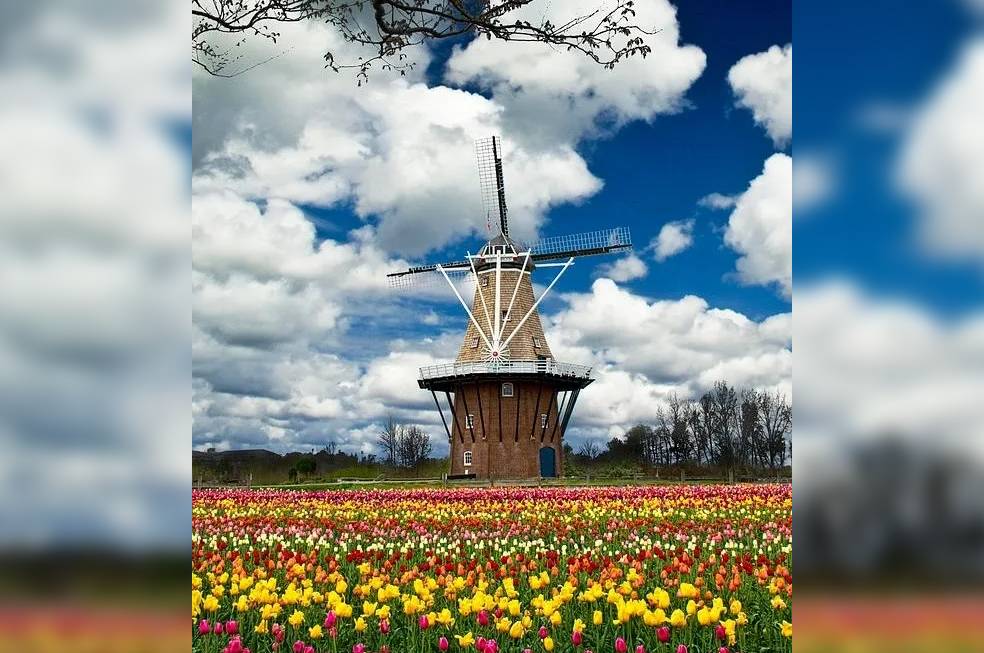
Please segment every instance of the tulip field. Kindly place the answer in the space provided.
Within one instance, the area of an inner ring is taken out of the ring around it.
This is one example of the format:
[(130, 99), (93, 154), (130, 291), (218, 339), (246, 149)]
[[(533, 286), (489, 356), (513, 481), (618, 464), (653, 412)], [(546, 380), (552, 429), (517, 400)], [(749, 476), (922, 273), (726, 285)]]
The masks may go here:
[(336, 652), (350, 653), (451, 652), (676, 653), (791, 651), (792, 628), (792, 498), (790, 485), (680, 485), (634, 487), (401, 489), (356, 491), (202, 490), (193, 491), (192, 534), (192, 650), (203, 653)]

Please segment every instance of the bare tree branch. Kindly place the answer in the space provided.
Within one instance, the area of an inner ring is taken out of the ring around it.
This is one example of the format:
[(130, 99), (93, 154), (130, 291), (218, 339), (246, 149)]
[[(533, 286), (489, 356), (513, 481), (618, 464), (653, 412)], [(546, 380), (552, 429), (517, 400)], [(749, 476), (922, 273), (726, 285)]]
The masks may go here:
[[(246, 38), (259, 37), (278, 42), (277, 24), (317, 19), (335, 27), (346, 42), (365, 46), (371, 55), (352, 62), (338, 62), (331, 51), (324, 53), (325, 66), (334, 70), (356, 69), (360, 84), (367, 80), (370, 69), (377, 64), (384, 70), (396, 70), (404, 74), (415, 66), (404, 51), (428, 40), (438, 40), (470, 34), (503, 41), (540, 42), (583, 54), (599, 65), (611, 68), (624, 59), (637, 55), (646, 56), (652, 52), (644, 38), (660, 31), (637, 25), (633, 0), (613, 0), (608, 8), (600, 8), (556, 26), (545, 18), (536, 23), (514, 18), (514, 12), (541, 0), (321, 0), (192, 0), (192, 59), (209, 74), (232, 77), (263, 64), (255, 64), (246, 69), (234, 70)], [(243, 38), (227, 49), (218, 49), (213, 34), (242, 34)]]

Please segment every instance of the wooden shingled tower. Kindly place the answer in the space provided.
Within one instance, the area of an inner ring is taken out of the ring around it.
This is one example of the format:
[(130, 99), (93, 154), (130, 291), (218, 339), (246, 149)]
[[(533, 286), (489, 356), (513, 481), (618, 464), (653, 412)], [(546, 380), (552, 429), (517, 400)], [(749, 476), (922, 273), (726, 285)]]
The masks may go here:
[[(488, 223), (497, 232), (475, 255), (467, 254), (464, 260), (419, 266), (388, 275), (393, 287), (415, 287), (439, 278), (447, 282), (469, 318), (462, 343), (454, 362), (420, 368), (418, 386), (431, 391), (450, 442), (450, 476), (472, 476), (483, 479), (506, 479), (562, 476), (563, 468), (563, 438), (580, 391), (592, 382), (590, 367), (555, 361), (544, 332), (537, 307), (576, 258), (629, 250), (632, 246), (629, 230), (620, 228), (545, 239), (533, 244), (520, 243), (509, 236), (500, 139), (493, 136), (476, 142), (481, 193)], [(535, 296), (531, 279), (534, 269), (556, 269), (556, 275), (539, 297)], [(470, 304), (463, 298), (456, 281), (475, 287)]]

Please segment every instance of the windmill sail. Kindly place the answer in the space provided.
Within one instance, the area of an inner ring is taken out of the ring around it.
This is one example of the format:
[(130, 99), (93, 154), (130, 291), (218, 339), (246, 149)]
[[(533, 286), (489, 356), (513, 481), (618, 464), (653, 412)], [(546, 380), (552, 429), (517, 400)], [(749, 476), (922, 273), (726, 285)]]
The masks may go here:
[[(436, 266), (424, 266), (420, 269), (387, 275), (388, 284), (391, 289), (398, 290), (411, 290), (444, 287), (445, 279)], [(469, 286), (475, 284), (474, 275), (470, 268), (459, 268), (444, 268), (449, 279), (457, 285)]]
[(498, 227), (501, 234), (508, 237), (508, 225), (501, 154), (501, 140), (496, 136), (480, 139), (475, 142), (481, 192), (483, 205), (490, 227), (494, 224)]
[(609, 229), (570, 235), (545, 238), (537, 242), (524, 246), (531, 251), (531, 258), (535, 261), (543, 261), (613, 253), (632, 249), (631, 233), (625, 226)]

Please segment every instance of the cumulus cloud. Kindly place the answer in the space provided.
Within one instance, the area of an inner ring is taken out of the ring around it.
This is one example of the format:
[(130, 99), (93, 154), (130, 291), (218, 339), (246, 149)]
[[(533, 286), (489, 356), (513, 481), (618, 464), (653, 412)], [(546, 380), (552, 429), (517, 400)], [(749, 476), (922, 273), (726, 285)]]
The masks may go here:
[(978, 311), (956, 320), (946, 320), (911, 302), (874, 297), (845, 279), (796, 290), (797, 383), (796, 434), (799, 441), (809, 438), (837, 443), (890, 436), (914, 438), (913, 443), (931, 439), (938, 445), (954, 445), (959, 451), (970, 452), (984, 462), (984, 439), (979, 428), (984, 418), (980, 397), (984, 395), (984, 313)]
[(669, 222), (663, 225), (657, 237), (651, 245), (655, 253), (655, 258), (659, 263), (685, 250), (693, 244), (693, 234), (694, 220)]
[(981, 217), (984, 213), (984, 186), (979, 182), (984, 176), (984, 125), (980, 118), (984, 103), (984, 38), (978, 38), (966, 46), (957, 64), (921, 108), (916, 111), (909, 131), (905, 138), (897, 169), (897, 179), (902, 190), (916, 202), (920, 210), (919, 228), (921, 241), (929, 251), (944, 255), (984, 262), (984, 231), (981, 227)]
[(648, 268), (644, 261), (634, 254), (619, 258), (615, 262), (606, 264), (600, 267), (598, 271), (598, 276), (605, 277), (617, 282), (624, 282), (645, 277), (648, 273)]
[[(653, 51), (647, 58), (632, 57), (609, 71), (580, 54), (537, 43), (508, 43), (496, 40), (477, 39), (456, 50), (448, 62), (445, 78), (455, 84), (475, 83), (490, 90), (495, 101), (505, 107), (504, 123), (509, 133), (520, 134), (531, 142), (572, 141), (603, 127), (617, 126), (632, 120), (649, 120), (660, 114), (678, 112), (687, 105), (683, 95), (704, 69), (706, 56), (697, 46), (681, 44), (675, 7), (665, 0), (653, 0), (635, 5), (634, 22), (660, 31), (647, 40)], [(590, 0), (574, 0), (561, 3), (531, 4), (515, 12), (515, 19), (536, 22), (546, 19), (557, 25), (564, 24), (572, 18), (598, 11), (598, 3)]]
[(792, 136), (792, 46), (789, 44), (781, 48), (775, 45), (763, 52), (746, 56), (733, 65), (728, 74), (728, 80), (736, 97), (737, 104), (751, 111), (756, 123), (763, 127), (776, 146), (785, 146)]
[(741, 255), (736, 264), (738, 277), (745, 284), (777, 284), (784, 296), (790, 297), (792, 288), (792, 157), (782, 153), (775, 153), (766, 160), (762, 173), (750, 182), (748, 189), (740, 196), (730, 216), (725, 235), (725, 243)]
[(582, 394), (584, 404), (578, 407), (578, 428), (603, 428), (615, 424), (624, 429), (641, 420), (652, 419), (659, 405), (674, 391), (682, 397), (697, 397), (720, 379), (739, 386), (780, 390), (791, 397), (791, 313), (778, 314), (757, 322), (740, 313), (711, 307), (700, 297), (687, 296), (677, 300), (651, 300), (619, 287), (609, 279), (595, 280), (589, 292), (564, 294), (565, 308), (547, 319), (551, 347), (557, 359), (593, 366), (598, 380)]
[(187, 406), (188, 295), (187, 164), (167, 129), (190, 120), (191, 100), (186, 57), (172, 48), (175, 32), (187, 34), (187, 13), (168, 5), (146, 5), (139, 20), (121, 9), (112, 21), (86, 7), (38, 2), (27, 11), (6, 15), (0, 72), (0, 137), (5, 143), (0, 162), (5, 207), (0, 212), (0, 440), (1, 547), (87, 545), (121, 548), (179, 546), (188, 515), (171, 507), (187, 505), (190, 476), (186, 436), (190, 427)]

